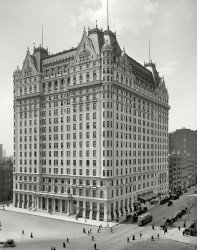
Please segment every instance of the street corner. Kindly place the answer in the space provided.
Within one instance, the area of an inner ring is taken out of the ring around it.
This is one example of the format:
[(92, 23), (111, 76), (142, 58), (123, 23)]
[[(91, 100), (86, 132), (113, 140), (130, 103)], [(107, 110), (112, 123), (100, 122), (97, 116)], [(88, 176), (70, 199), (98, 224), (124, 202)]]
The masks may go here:
[(185, 228), (180, 228), (180, 232), (178, 228), (172, 228), (174, 229), (169, 229), (167, 233), (163, 236), (166, 238), (176, 241), (189, 244), (196, 245), (197, 247), (197, 237), (193, 236), (185, 235), (183, 235), (183, 232)]

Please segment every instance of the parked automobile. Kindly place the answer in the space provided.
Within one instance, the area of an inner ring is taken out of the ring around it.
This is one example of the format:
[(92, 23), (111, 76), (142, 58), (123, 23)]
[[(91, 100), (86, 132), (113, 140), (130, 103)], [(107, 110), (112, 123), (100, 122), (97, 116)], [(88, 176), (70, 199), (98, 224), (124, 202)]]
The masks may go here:
[(183, 192), (186, 193), (189, 191), (186, 189), (184, 189)]
[(172, 206), (173, 204), (174, 203), (170, 200), (168, 203), (168, 206)]
[(183, 194), (183, 191), (181, 190), (179, 190), (175, 193), (179, 196)]
[(126, 221), (128, 221), (132, 220), (132, 215), (127, 215), (126, 217)]
[(171, 194), (170, 197), (173, 201), (174, 200), (179, 199), (179, 196), (176, 194)]
[(150, 204), (153, 205), (158, 203), (159, 201), (155, 199), (154, 199), (150, 201)]
[(14, 240), (12, 239), (8, 239), (8, 240), (4, 242), (4, 247), (15, 247), (16, 245)]
[(137, 222), (138, 220), (138, 215), (134, 214), (132, 217), (132, 222)]
[(148, 211), (148, 208), (147, 207), (143, 207), (142, 209), (142, 213), (144, 213)]

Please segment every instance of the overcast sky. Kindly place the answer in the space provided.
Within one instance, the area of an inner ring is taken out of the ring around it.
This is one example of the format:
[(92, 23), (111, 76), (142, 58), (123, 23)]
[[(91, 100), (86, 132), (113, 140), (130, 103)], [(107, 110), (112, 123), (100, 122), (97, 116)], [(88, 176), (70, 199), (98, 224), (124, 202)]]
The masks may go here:
[[(167, 88), (169, 93), (170, 101), (169, 132), (173, 131), (179, 128), (185, 127), (197, 130), (197, 83), (196, 79), (197, 67), (197, 0), (109, 0), (109, 24), (112, 31), (116, 30), (117, 38), (121, 48), (125, 48), (127, 54), (137, 61), (143, 64), (144, 61), (148, 61), (148, 40), (151, 39), (151, 58), (156, 63), (158, 70), (165, 78)], [(37, 47), (41, 42), (41, 31), (42, 23), (44, 26), (44, 47), (48, 47), (51, 53), (56, 53), (76, 46), (81, 39), (84, 27), (95, 27), (96, 19), (100, 28), (106, 28), (106, 0), (13, 0), (0, 0), (0, 143), (3, 143), (8, 155), (13, 153), (13, 72), (16, 68), (18, 64), (21, 69), (28, 46), (32, 54), (33, 46), (33, 42)]]

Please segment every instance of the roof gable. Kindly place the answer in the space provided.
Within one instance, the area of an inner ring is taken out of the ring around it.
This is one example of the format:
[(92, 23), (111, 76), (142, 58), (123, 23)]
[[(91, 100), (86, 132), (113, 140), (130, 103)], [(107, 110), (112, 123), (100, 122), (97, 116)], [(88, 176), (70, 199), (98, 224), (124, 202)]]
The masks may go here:
[(93, 45), (91, 40), (88, 36), (86, 32), (87, 31), (84, 31), (83, 36), (77, 50), (73, 64), (80, 62), (88, 61), (97, 56)]
[(36, 68), (36, 65), (34, 57), (32, 55), (31, 56), (29, 51), (28, 49), (26, 56), (26, 57), (23, 64), (22, 71), (22, 75), (26, 75), (26, 73), (31, 73), (31, 75), (37, 74), (38, 72)]

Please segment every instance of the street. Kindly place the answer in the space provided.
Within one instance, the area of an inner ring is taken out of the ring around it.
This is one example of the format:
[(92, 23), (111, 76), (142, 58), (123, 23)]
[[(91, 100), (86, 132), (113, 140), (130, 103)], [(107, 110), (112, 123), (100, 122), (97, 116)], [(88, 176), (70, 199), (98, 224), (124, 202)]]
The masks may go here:
[[(169, 206), (168, 208), (168, 203), (162, 204), (164, 205), (159, 205), (155, 207), (153, 207), (150, 211), (153, 215), (153, 220), (152, 224), (160, 226), (162, 224), (162, 220), (165, 216), (165, 218), (170, 218), (170, 219), (176, 216), (178, 212), (179, 212), (186, 207), (190, 210), (190, 209), (194, 203), (197, 205), (195, 199), (192, 198), (194, 197), (188, 197), (189, 194), (193, 194), (194, 190), (195, 189), (193, 189), (188, 192), (180, 196), (178, 200), (173, 200), (173, 206)], [(190, 220), (190, 214), (187, 213), (187, 214), (177, 221), (178, 222), (174, 224), (176, 225), (179, 221), (189, 220)], [(197, 206), (196, 208), (196, 220), (197, 218)]]
[[(53, 245), (58, 249), (63, 249), (63, 242), (66, 242), (66, 238), (69, 237), (70, 243), (66, 243), (66, 247), (71, 250), (78, 249), (94, 249), (94, 244), (97, 243), (97, 248), (105, 250), (112, 249), (120, 250), (121, 249), (127, 250), (128, 249), (147, 249), (149, 250), (161, 248), (162, 250), (167, 249), (176, 249), (182, 250), (189, 249), (194, 250), (195, 246), (193, 245), (181, 243), (168, 239), (158, 227), (153, 231), (151, 227), (152, 223), (156, 226), (161, 224), (163, 217), (169, 218), (176, 215), (180, 210), (186, 206), (189, 207), (197, 201), (192, 197), (186, 196), (195, 190), (191, 190), (191, 191), (181, 196), (179, 200), (175, 200), (173, 206), (169, 207), (165, 204), (154, 207), (150, 211), (153, 215), (153, 222), (143, 227), (138, 227), (138, 224), (123, 223), (118, 225), (113, 228), (113, 232), (112, 234), (110, 228), (102, 228), (100, 233), (97, 233), (97, 227), (87, 225), (41, 217), (7, 211), (0, 210), (0, 220), (2, 224), (2, 229), (0, 232), (0, 241), (6, 239), (10, 238), (15, 240), (17, 245), (15, 249), (22, 249), (37, 250), (41, 249), (46, 250), (50, 250)], [(194, 215), (197, 204), (191, 208), (191, 213), (186, 215), (176, 223), (183, 223), (180, 221), (185, 219), (189, 220)], [(92, 235), (88, 235), (87, 232), (91, 229), (95, 238), (95, 241), (91, 241)], [(155, 242), (151, 242), (151, 236), (154, 235)], [(86, 230), (86, 234), (82, 233), (84, 227)], [(135, 241), (131, 240), (133, 235), (135, 235)], [(26, 233), (22, 237), (22, 229)], [(130, 242), (127, 244), (127, 237), (129, 237)], [(157, 239), (157, 234), (159, 234), (161, 238)], [(34, 237), (30, 238), (31, 231)], [(140, 233), (142, 233), (142, 238), (140, 238)]]

